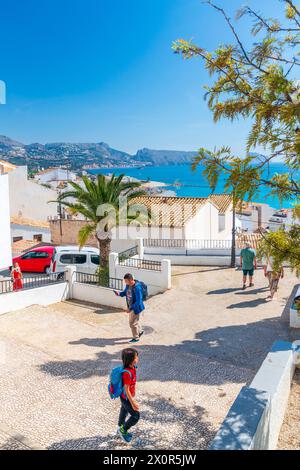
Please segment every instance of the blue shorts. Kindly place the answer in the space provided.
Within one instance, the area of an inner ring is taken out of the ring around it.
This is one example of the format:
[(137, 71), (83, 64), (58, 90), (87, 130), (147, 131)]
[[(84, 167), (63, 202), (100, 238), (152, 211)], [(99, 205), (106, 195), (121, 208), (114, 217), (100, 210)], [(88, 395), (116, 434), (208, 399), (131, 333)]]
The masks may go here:
[(254, 273), (254, 268), (250, 269), (252, 270), (244, 270), (243, 268), (243, 275), (246, 276), (249, 274), (250, 277), (253, 277)]

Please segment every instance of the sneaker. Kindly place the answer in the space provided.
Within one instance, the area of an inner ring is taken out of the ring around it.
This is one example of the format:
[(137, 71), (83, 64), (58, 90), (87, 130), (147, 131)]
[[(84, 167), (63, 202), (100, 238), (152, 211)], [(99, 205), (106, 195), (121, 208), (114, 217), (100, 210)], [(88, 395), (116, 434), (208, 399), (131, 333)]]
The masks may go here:
[(254, 283), (250, 283), (249, 286), (250, 287), (254, 287)]
[(243, 285), (242, 290), (245, 290), (246, 289), (246, 285)]
[(139, 335), (140, 338), (144, 333), (144, 331), (141, 331)]
[(132, 439), (132, 435), (128, 433), (128, 432), (124, 430), (124, 425), (121, 425), (118, 429), (118, 433), (120, 437), (121, 437), (124, 442), (129, 443), (130, 443)]
[[(118, 426), (117, 429), (116, 434), (119, 435), (120, 433), (120, 426)], [(133, 437), (133, 434), (128, 432), (127, 431), (127, 435), (131, 438)]]
[(129, 343), (133, 344), (131, 343), (137, 343), (141, 340), (137, 339), (134, 339), (134, 338), (130, 340), (129, 339)]

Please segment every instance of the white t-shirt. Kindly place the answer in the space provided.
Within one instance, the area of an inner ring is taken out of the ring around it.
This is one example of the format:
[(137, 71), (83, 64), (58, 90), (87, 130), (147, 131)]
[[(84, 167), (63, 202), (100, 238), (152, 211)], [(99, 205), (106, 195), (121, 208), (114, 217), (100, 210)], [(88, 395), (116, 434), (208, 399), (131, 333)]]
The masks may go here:
[(271, 256), (269, 259), (268, 257), (267, 263), (267, 267), (266, 271), (268, 272), (272, 272), (274, 270), (273, 267), (273, 259)]

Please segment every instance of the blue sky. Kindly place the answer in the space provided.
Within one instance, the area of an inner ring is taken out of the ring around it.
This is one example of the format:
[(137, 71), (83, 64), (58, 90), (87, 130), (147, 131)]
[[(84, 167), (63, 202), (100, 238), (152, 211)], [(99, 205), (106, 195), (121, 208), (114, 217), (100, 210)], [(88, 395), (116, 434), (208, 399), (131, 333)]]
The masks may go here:
[[(232, 38), (219, 15), (198, 0), (12, 0), (1, 3), (0, 55), (1, 59), (0, 79), (5, 81), (7, 89), (7, 105), (0, 105), (0, 133), (26, 143), (35, 142), (95, 142), (104, 141), (116, 148), (132, 152), (143, 147), (163, 149), (193, 150), (203, 146), (210, 148), (224, 144), (230, 145), (238, 152), (242, 151), (247, 128), (245, 123), (226, 123), (214, 124), (203, 98), (203, 86), (209, 80), (200, 61), (184, 61), (171, 50), (172, 41), (178, 38), (192, 39), (210, 50)], [(251, 0), (247, 3), (274, 16), (279, 5), (278, 0)], [(243, 0), (219, 0), (219, 4), (226, 7), (231, 14), (243, 4)], [(245, 29), (245, 23), (240, 23), (241, 30)]]

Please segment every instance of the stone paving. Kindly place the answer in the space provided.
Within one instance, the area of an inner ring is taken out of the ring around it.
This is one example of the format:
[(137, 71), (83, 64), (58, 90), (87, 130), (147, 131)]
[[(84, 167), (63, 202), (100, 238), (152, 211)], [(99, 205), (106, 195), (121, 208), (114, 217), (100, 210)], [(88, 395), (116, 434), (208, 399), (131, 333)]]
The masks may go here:
[[(241, 273), (230, 269), (186, 267), (173, 269), (173, 288), (164, 294), (153, 297), (147, 301), (147, 310), (144, 316), (145, 334), (138, 346), (140, 353), (140, 364), (138, 372), (138, 397), (142, 419), (136, 428), (132, 448), (204, 449), (209, 444), (242, 386), (250, 382), (275, 339), (291, 339), (286, 322), (284, 307), (296, 281), (291, 273), (282, 281), (279, 301), (266, 302), (265, 280), (261, 272), (257, 272), (256, 287), (242, 292), (240, 288)], [(35, 306), (0, 316), (0, 435), (0, 449), (123, 449), (124, 445), (115, 435), (119, 403), (109, 399), (107, 392), (107, 375), (113, 366), (119, 364), (120, 352), (128, 343), (129, 334), (127, 314), (109, 308), (73, 302), (66, 302), (46, 307)]]
[(291, 389), (288, 406), (286, 411), (284, 420), (279, 437), (278, 446), (278, 450), (300, 450), (300, 369), (296, 369), (294, 378)]

